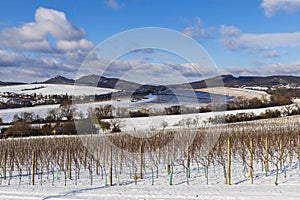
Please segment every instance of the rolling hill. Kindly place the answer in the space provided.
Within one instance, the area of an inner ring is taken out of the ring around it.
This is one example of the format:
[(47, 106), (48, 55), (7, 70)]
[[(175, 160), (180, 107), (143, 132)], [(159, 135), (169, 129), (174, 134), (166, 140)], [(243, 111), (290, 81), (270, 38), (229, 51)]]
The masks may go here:
[[(264, 86), (271, 87), (269, 86), (287, 85), (300, 86), (300, 77), (294, 76), (282, 76), (284, 75), (276, 76), (269, 76), (265, 77), (253, 76), (243, 76), (235, 77), (232, 75), (223, 75), (215, 77), (204, 80), (193, 82), (190, 83), (191, 87), (195, 89), (206, 88), (208, 84), (210, 87), (219, 86), (220, 81), (223, 81), (225, 87), (232, 87), (251, 86)], [(180, 85), (175, 85), (171, 87), (180, 88), (186, 88), (188, 84), (178, 84)]]
[[(160, 91), (166, 89), (166, 87), (177, 89), (191, 88), (197, 89), (206, 88), (208, 84), (210, 87), (219, 86), (220, 81), (222, 81), (226, 87), (256, 86), (263, 86), (267, 87), (283, 85), (300, 86), (300, 77), (296, 76), (279, 75), (262, 77), (258, 76), (243, 76), (235, 77), (232, 75), (223, 75), (203, 80), (182, 84), (164, 86), (144, 85), (116, 78), (110, 78), (93, 74), (91, 75), (83, 76), (76, 80), (66, 78), (62, 76), (58, 76), (54, 77), (42, 82), (34, 82), (40, 84), (62, 84), (69, 85), (73, 84), (85, 86), (95, 86), (103, 88), (113, 88), (119, 90), (133, 91), (142, 92), (151, 92)], [(25, 83), (13, 82), (4, 82), (0, 81), (0, 86), (20, 85)]]

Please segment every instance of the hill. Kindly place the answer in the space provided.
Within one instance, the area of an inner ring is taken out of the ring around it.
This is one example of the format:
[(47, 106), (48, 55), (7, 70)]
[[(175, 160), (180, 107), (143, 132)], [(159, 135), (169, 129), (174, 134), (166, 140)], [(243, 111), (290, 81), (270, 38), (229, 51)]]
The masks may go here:
[[(93, 74), (93, 75), (84, 76), (80, 78), (75, 81), (75, 84), (82, 85), (91, 86), (95, 86), (105, 88), (111, 88), (119, 90), (130, 91), (134, 91), (137, 93), (148, 93), (152, 92), (153, 93), (159, 90), (159, 91), (165, 89), (165, 87), (163, 86), (143, 85), (136, 83), (116, 78), (108, 78), (106, 77)], [(97, 85), (94, 84), (97, 83)]]
[(23, 84), (25, 83), (17, 82), (4, 82), (0, 81), (0, 86), (5, 86), (18, 85)]
[(57, 76), (53, 78), (51, 78), (43, 82), (40, 83), (44, 84), (74, 84), (75, 81), (73, 79), (69, 79), (62, 76)]
[[(283, 85), (300, 86), (300, 77), (294, 76), (282, 76), (284, 75), (272, 76), (263, 77), (255, 76), (243, 76), (235, 77), (232, 75), (223, 75), (219, 76), (200, 81), (192, 82), (189, 84), (195, 89), (206, 88), (208, 84), (211, 87), (219, 86), (220, 81), (222, 81), (225, 87), (230, 87), (253, 86), (265, 86), (267, 87)], [(181, 84), (177, 85), (172, 86), (178, 88), (186, 88), (188, 84)]]

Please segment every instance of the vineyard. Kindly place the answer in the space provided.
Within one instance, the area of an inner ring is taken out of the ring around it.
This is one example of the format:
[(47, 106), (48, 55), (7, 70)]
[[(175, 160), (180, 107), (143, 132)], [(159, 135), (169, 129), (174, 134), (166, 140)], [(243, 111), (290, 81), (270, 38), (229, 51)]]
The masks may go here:
[[(260, 122), (244, 123), (233, 125), (223, 125), (194, 129), (166, 130), (157, 132), (124, 133), (101, 135), (86, 135), (37, 138), (11, 139), (1, 140), (0, 161), (0, 185), (44, 185), (61, 186), (87, 184), (88, 185), (117, 186), (132, 184), (136, 185), (146, 182), (151, 185), (155, 185), (158, 179), (164, 179), (166, 185), (178, 184), (180, 179), (181, 184), (191, 185), (197, 182), (205, 182), (205, 184), (238, 184), (245, 181), (254, 184), (256, 179), (272, 177), (272, 184), (278, 185), (288, 178), (290, 173), (300, 169), (300, 133), (298, 120), (290, 120), (293, 118), (287, 118), (275, 126), (270, 123)], [(241, 175), (232, 177), (232, 173), (238, 169)], [(221, 171), (222, 177), (215, 173)]]

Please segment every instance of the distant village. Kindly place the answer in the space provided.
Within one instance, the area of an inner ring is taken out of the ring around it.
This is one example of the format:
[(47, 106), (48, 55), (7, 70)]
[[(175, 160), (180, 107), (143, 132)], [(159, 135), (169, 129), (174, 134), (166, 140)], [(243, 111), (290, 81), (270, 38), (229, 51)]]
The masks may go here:
[(5, 92), (1, 93), (0, 91), (0, 109), (13, 108), (29, 107), (34, 106), (40, 105), (59, 104), (63, 102), (69, 101), (71, 98), (67, 93), (62, 95), (46, 95), (34, 93), (32, 94), (20, 94), (9, 92)]

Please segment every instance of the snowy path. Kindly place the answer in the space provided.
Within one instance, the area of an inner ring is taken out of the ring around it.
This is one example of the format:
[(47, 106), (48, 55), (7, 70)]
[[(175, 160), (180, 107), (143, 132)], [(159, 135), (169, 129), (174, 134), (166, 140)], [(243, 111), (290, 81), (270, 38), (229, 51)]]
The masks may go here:
[(300, 198), (299, 185), (283, 185), (279, 186), (269, 185), (234, 185), (230, 186), (222, 185), (206, 185), (196, 186), (178, 185), (162, 187), (160, 186), (134, 186), (131, 185), (127, 186), (99, 187), (90, 187), (82, 188), (73, 186), (72, 188), (61, 188), (41, 186), (24, 186), (9, 188), (9, 192), (6, 188), (0, 187), (0, 199), (11, 200), (21, 199), (25, 200), (44, 199), (54, 200), (59, 199), (74, 199), (78, 200), (83, 199), (97, 199), (106, 200), (117, 199), (148, 200), (172, 200), (195, 199), (206, 199), (210, 200), (225, 199), (237, 199), (252, 200), (256, 198), (259, 199), (272, 199), (279, 200), (283, 199), (288, 200), (295, 200)]

